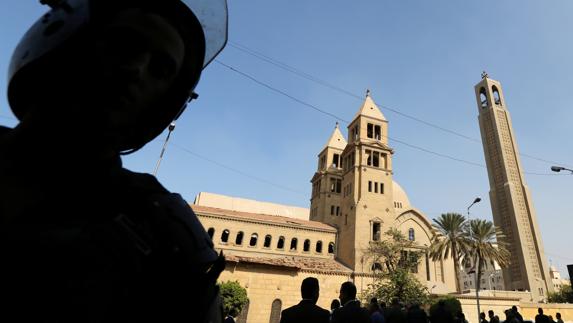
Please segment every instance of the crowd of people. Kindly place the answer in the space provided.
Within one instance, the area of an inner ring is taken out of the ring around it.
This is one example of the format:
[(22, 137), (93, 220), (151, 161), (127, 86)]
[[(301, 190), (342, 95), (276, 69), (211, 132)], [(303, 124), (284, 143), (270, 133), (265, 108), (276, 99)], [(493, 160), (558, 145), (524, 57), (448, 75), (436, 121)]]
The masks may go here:
[[(306, 322), (329, 323), (440, 323), (468, 323), (464, 313), (460, 311), (452, 311), (443, 300), (439, 301), (429, 315), (419, 304), (402, 304), (399, 299), (393, 299), (388, 307), (385, 302), (379, 302), (377, 298), (372, 298), (367, 307), (363, 307), (360, 301), (356, 298), (357, 290), (355, 285), (351, 282), (345, 282), (341, 285), (339, 299), (332, 300), (330, 312), (316, 305), (319, 295), (319, 281), (312, 276), (303, 280), (301, 287), (302, 300), (296, 305), (282, 311), (280, 323), (302, 323)], [(503, 322), (493, 310), (488, 310), (487, 317), (485, 312), (480, 313), (480, 323), (523, 323), (532, 321), (525, 321), (515, 305), (513, 307), (504, 311), (505, 317)], [(538, 314), (535, 318), (535, 323), (564, 323), (560, 313), (556, 313), (556, 320), (550, 315), (543, 315), (543, 309), (539, 308)]]

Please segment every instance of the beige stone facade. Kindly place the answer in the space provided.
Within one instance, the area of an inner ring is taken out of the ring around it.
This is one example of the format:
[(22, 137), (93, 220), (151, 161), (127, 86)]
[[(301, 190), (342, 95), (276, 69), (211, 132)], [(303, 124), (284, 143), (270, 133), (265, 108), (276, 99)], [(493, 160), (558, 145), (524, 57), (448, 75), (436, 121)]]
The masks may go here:
[[(365, 250), (372, 241), (380, 240), (389, 228), (397, 228), (422, 249), (429, 246), (434, 233), (430, 221), (423, 213), (412, 206), (406, 192), (393, 180), (392, 157), (394, 150), (387, 144), (388, 122), (368, 93), (348, 129), (348, 140), (344, 137), (337, 124), (325, 147), (319, 152), (317, 170), (312, 179), (312, 191), (310, 210), (207, 193), (199, 194), (192, 207), (214, 242), (216, 249), (223, 251), (227, 259), (227, 267), (221, 276), (221, 281), (236, 280), (246, 287), (250, 303), (238, 322), (278, 322), (279, 311), (300, 302), (300, 284), (304, 278), (311, 276), (319, 278), (321, 293), (318, 304), (329, 310), (331, 300), (338, 298), (339, 286), (346, 281), (354, 281), (360, 294), (373, 282), (376, 265), (365, 256)], [(443, 294), (455, 291), (455, 274), (452, 260), (433, 261), (425, 254), (414, 272), (420, 281), (426, 284), (431, 293)]]
[[(552, 316), (555, 321), (557, 312), (561, 313), (564, 322), (569, 323), (573, 322), (573, 304), (553, 304), (537, 303), (529, 301), (530, 293), (505, 291), (507, 292), (496, 292), (496, 296), (490, 295), (486, 295), (480, 296), (480, 312), (487, 313), (490, 309), (499, 317), (502, 323), (505, 319), (504, 311), (511, 308), (512, 306), (516, 306), (522, 315), (524, 320), (534, 322), (539, 307), (544, 310), (544, 314)], [(466, 294), (468, 295), (460, 295), (456, 296), (460, 301), (464, 313), (469, 323), (474, 323), (478, 321), (477, 303), (474, 295)]]
[(488, 171), (490, 187), (490, 200), (495, 225), (500, 227), (506, 236), (506, 241), (512, 257), (509, 268), (503, 270), (505, 288), (509, 290), (531, 290), (536, 301), (542, 301), (553, 288), (543, 247), (530, 192), (525, 182), (516, 142), (509, 113), (500, 83), (487, 77), (484, 72), (483, 79), (474, 87), (478, 106), (480, 127), (485, 158)]

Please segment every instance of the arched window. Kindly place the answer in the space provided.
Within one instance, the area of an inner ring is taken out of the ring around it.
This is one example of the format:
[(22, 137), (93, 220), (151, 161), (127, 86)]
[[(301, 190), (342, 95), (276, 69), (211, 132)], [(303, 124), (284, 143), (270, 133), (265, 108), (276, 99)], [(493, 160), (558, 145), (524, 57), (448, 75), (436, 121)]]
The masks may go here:
[(269, 248), (271, 246), (272, 238), (270, 235), (266, 235), (265, 238), (264, 242), (264, 246), (265, 248)]
[(297, 249), (297, 238), (292, 238), (290, 246), (290, 250), (292, 251)]
[(494, 86), (496, 85), (492, 86), (492, 90), (495, 104), (497, 105), (501, 105), (501, 100), (499, 92), (496, 86)]
[(221, 241), (224, 243), (228, 242), (229, 234), (230, 236), (230, 231), (227, 229), (226, 229), (222, 232), (221, 237)]
[(382, 265), (380, 263), (376, 262), (372, 264), (371, 270), (374, 272), (378, 272), (382, 271)]
[(207, 234), (208, 232), (209, 237), (212, 239), (214, 235), (215, 231), (215, 230), (212, 226), (210, 229), (209, 227)]
[(322, 253), (322, 241), (317, 241), (316, 246), (316, 252), (318, 253)]
[(238, 245), (242, 245), (243, 238), (244, 234), (241, 230), (240, 232), (238, 232), (236, 237), (235, 244)]
[(270, 316), (269, 323), (279, 323), (280, 321), (280, 317), (282, 306), (282, 301), (279, 299), (275, 299), (272, 303)]
[(310, 249), (310, 240), (308, 239), (307, 238), (304, 242), (303, 246), (303, 250), (304, 252), (308, 252)]
[(280, 236), (278, 241), (277, 244), (277, 249), (284, 249), (285, 238), (282, 236)]
[(482, 87), (480, 90), (480, 97), (481, 107), (483, 108), (487, 107), (487, 96), (485, 88)]
[(413, 228), (410, 228), (408, 231), (408, 239), (411, 241), (415, 241), (415, 233)]
[(330, 242), (328, 246), (328, 252), (329, 254), (333, 254), (334, 252), (335, 246), (333, 242)]
[(249, 246), (253, 247), (256, 246), (258, 239), (258, 235), (257, 233), (253, 233), (251, 236), (249, 243)]

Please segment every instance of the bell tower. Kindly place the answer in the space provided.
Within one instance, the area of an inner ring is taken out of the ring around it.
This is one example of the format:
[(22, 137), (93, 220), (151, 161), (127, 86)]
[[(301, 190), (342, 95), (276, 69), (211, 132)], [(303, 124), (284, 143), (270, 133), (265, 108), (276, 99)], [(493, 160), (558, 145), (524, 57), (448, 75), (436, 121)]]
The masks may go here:
[(501, 228), (505, 235), (505, 241), (512, 256), (510, 267), (503, 270), (504, 281), (506, 290), (530, 290), (536, 301), (546, 300), (547, 292), (553, 289), (544, 252), (539, 228), (537, 224), (536, 214), (529, 189), (525, 181), (510, 117), (500, 82), (493, 80), (484, 72), (481, 80), (475, 87), (475, 91), (479, 115), (479, 123), (490, 186), (490, 199), (494, 223)]
[(334, 225), (339, 222), (337, 220), (341, 215), (342, 176), (343, 171), (342, 166), (341, 155), (347, 144), (340, 130), (337, 122), (334, 130), (327, 143), (318, 156), (318, 161), (317, 170), (311, 181), (312, 185), (311, 206), (310, 220), (317, 221)]
[(388, 122), (373, 100), (368, 89), (364, 102), (348, 127), (348, 143), (342, 154), (342, 186), (341, 215), (338, 220), (339, 241), (344, 242), (339, 244), (337, 255), (339, 260), (358, 272), (368, 272), (372, 270), (363, 255), (370, 241), (378, 240), (395, 218), (392, 191), (392, 157), (393, 151), (388, 145)]

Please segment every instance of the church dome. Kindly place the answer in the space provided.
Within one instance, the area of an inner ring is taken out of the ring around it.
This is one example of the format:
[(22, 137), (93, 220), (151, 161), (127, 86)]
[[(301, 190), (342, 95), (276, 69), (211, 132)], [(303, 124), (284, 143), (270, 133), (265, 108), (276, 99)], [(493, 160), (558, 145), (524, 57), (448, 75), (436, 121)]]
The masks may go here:
[(393, 181), (393, 192), (394, 206), (396, 209), (400, 209), (405, 210), (411, 208), (410, 203), (408, 197), (406, 193), (400, 185), (395, 181)]

